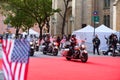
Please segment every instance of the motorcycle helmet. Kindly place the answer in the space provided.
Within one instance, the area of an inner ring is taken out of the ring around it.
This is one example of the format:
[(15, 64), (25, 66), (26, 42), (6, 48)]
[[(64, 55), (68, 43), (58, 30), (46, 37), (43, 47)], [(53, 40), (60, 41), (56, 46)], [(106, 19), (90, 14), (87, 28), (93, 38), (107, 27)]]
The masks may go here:
[(75, 38), (77, 36), (74, 34), (70, 37)]

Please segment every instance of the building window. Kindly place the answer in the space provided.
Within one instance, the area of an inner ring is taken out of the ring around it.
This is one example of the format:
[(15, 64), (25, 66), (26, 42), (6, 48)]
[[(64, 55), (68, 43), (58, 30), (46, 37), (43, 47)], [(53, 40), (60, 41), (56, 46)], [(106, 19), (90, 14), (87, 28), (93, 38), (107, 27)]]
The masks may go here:
[(108, 27), (110, 27), (110, 15), (104, 15), (104, 25)]
[(104, 0), (104, 8), (110, 8), (110, 0)]

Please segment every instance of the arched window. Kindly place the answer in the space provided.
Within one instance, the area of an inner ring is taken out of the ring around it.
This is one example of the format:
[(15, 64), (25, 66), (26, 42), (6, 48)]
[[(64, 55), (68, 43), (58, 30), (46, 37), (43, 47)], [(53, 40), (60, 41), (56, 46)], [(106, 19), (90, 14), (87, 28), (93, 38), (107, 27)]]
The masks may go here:
[(104, 15), (104, 25), (107, 25), (105, 26), (110, 27), (110, 15)]
[(104, 0), (104, 8), (110, 8), (110, 0)]

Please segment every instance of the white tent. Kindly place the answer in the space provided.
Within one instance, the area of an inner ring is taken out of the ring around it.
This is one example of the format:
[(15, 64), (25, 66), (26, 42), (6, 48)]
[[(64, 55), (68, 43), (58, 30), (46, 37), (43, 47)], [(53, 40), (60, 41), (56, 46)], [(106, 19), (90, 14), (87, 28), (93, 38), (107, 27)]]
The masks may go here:
[[(29, 29), (29, 34), (30, 35), (34, 35), (39, 36), (39, 33), (33, 30), (34, 29)], [(27, 35), (28, 33), (26, 32), (21, 33), (24, 35)]]
[(101, 25), (95, 29), (96, 32), (100, 32), (111, 33), (116, 33), (116, 31), (115, 31), (110, 28), (109, 28), (106, 26), (102, 24), (103, 25)]
[(76, 33), (79, 32), (77, 33), (82, 32), (93, 32), (94, 30), (94, 28), (92, 26), (88, 25), (87, 26), (81, 29), (75, 31), (72, 33)]
[(81, 29), (74, 31), (73, 34), (75, 34), (77, 39), (82, 39), (88, 41), (86, 42), (91, 42), (91, 41), (93, 37), (94, 28), (91, 26), (89, 25)]
[(92, 41), (93, 37), (94, 29), (92, 26), (88, 25), (87, 26), (81, 29), (75, 31), (71, 34), (75, 34), (77, 39), (80, 39), (85, 40), (87, 46), (87, 50), (88, 48), (90, 52), (91, 51), (93, 46), (92, 45)]
[(39, 35), (40, 34), (36, 31), (32, 29), (29, 29), (29, 34)]
[(113, 33), (116, 34), (118, 32), (111, 29), (104, 25), (100, 25), (99, 27), (95, 29), (95, 34), (97, 34), (101, 42), (100, 49), (102, 50), (106, 50), (107, 48), (106, 40), (105, 37), (109, 38), (108, 37)]

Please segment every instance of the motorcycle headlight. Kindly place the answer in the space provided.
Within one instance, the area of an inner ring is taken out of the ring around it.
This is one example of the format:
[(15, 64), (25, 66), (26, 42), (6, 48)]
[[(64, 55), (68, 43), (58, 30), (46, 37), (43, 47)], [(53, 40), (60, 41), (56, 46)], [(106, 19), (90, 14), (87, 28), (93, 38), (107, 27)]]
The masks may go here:
[(85, 45), (81, 45), (81, 49), (84, 50), (86, 48)]
[(113, 50), (113, 48), (110, 48), (110, 50)]
[(38, 43), (38, 41), (35, 42)]
[(85, 50), (82, 52), (87, 53), (89, 53)]
[(30, 45), (34, 44), (32, 43), (34, 42), (30, 42)]
[(56, 42), (52, 43), (57, 46), (58, 46), (58, 43)]
[(76, 47), (73, 49), (78, 50), (80, 49), (79, 46), (74, 46)]
[(34, 47), (30, 47), (33, 49), (34, 49)]
[(59, 49), (57, 48), (59, 47), (55, 46), (56, 49)]

